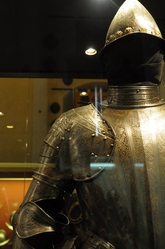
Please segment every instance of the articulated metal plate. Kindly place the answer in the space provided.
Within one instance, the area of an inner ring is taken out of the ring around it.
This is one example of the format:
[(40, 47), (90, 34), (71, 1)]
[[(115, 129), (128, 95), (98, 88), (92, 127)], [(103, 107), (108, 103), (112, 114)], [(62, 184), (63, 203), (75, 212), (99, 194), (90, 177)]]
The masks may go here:
[(68, 220), (67, 217), (62, 214), (57, 214), (56, 216), (56, 220), (51, 217), (42, 209), (36, 204), (32, 202), (30, 202), (25, 204), (19, 212), (18, 219), (17, 218), (18, 227), (16, 224), (16, 231), (19, 237), (22, 238), (28, 238), (35, 235), (48, 232), (62, 232), (64, 227), (68, 224)]

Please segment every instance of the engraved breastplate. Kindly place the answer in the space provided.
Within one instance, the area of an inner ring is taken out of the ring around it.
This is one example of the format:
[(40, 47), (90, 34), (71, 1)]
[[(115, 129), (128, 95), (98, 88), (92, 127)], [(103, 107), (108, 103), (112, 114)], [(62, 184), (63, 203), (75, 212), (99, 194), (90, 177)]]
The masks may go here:
[(164, 245), (165, 219), (165, 162), (165, 155), (164, 151), (165, 145), (165, 105), (160, 105), (153, 107), (132, 109), (128, 108), (127, 109), (109, 108), (104, 109), (102, 114), (104, 118), (114, 131), (116, 139), (116, 143), (113, 158), (113, 164), (111, 164), (102, 171), (99, 176), (92, 181), (81, 183), (79, 181), (77, 189), (79, 197), (87, 224), (90, 230), (97, 233), (98, 235), (111, 242), (115, 247), (120, 248), (130, 249), (134, 248), (139, 249), (154, 248), (162, 249)]

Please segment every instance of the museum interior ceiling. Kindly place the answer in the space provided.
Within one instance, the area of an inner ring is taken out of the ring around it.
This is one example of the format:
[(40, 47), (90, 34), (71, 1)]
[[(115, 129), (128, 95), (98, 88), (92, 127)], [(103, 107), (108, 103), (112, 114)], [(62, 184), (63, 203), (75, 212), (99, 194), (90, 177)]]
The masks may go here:
[[(26, 1), (18, 0), (0, 0), (0, 33), (1, 37), (0, 42), (0, 75), (3, 76), (7, 74), (13, 76), (40, 77), (77, 78), (102, 78), (106, 77), (104, 70), (100, 64), (98, 58), (98, 54), (104, 44), (105, 36), (110, 23), (113, 17), (124, 0), (30, 0)], [(158, 24), (165, 37), (165, 0), (154, 1), (148, 0), (141, 0), (141, 2), (149, 11), (153, 16)], [(83, 52), (90, 47), (94, 47), (98, 52), (95, 56), (88, 56)]]

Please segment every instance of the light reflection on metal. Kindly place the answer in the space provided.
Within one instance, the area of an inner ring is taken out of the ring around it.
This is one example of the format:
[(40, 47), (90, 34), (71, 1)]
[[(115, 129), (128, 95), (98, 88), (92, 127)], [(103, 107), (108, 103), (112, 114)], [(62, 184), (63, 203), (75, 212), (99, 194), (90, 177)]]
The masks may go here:
[[(100, 96), (100, 103), (102, 103), (102, 94), (103, 96), (102, 92), (102, 88), (100, 86), (100, 92), (99, 90)], [(101, 107), (100, 112), (102, 112), (102, 105), (100, 105)]]
[(155, 120), (152, 116), (152, 118), (150, 118), (149, 123), (149, 127), (148, 128), (152, 135), (152, 132), (154, 134), (156, 130), (156, 125)]
[(100, 167), (113, 168), (115, 167), (115, 164), (113, 163), (90, 163), (90, 165), (92, 168), (96, 167), (96, 168)]
[(11, 230), (13, 230), (13, 226), (10, 224), (6, 222), (7, 223), (5, 223), (7, 227)]
[(13, 211), (10, 216), (10, 224), (7, 222), (5, 222), (6, 226), (11, 230), (13, 230), (13, 223), (12, 225), (14, 215), (16, 212), (17, 211)]
[[(98, 105), (97, 94), (97, 86), (95, 86), (95, 95), (94, 100), (96, 109), (98, 109)], [(96, 131), (96, 136), (98, 136), (98, 115), (96, 111), (95, 117)]]
[(111, 4), (117, 9), (119, 9), (119, 5), (118, 5), (112, 0), (110, 0)]
[[(94, 93), (94, 103), (97, 110), (99, 109), (98, 106), (98, 93), (97, 86), (95, 86)], [(96, 136), (98, 136), (98, 115), (97, 111), (95, 115), (96, 127)], [(100, 86), (99, 93), (99, 101), (101, 104), (102, 100), (102, 89)], [(102, 112), (102, 109), (100, 109), (100, 112)]]
[(0, 242), (0, 247), (1, 247), (7, 244), (8, 242), (9, 244), (10, 239), (7, 239), (7, 240)]
[(0, 230), (0, 248), (5, 245), (11, 240), (9, 239), (7, 239), (7, 232), (5, 230), (1, 229)]
[[(133, 37), (138, 34), (141, 34), (137, 36), (140, 38), (139, 41), (144, 37), (144, 40), (148, 39), (148, 43), (151, 43), (156, 41), (160, 42), (160, 46), (164, 46), (164, 41), (165, 41), (162, 36), (161, 32), (154, 19), (148, 11), (139, 1), (135, 0), (126, 0), (118, 10), (111, 23), (108, 29), (107, 35), (106, 36), (105, 45), (103, 49), (101, 50), (100, 55), (100, 59), (103, 64), (105, 63), (105, 58), (107, 57), (103, 57), (106, 55), (107, 47), (109, 48), (109, 45), (113, 43), (117, 40), (121, 40), (121, 38), (129, 36), (133, 36)], [(120, 42), (117, 46), (121, 46)], [(127, 41), (126, 44), (130, 44)], [(143, 48), (145, 43), (144, 41)], [(113, 58), (113, 56), (110, 57)]]

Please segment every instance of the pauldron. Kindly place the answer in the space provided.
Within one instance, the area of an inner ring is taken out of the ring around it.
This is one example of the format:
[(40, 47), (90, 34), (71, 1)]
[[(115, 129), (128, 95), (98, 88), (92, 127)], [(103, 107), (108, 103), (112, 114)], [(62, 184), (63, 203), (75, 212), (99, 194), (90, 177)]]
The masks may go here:
[(100, 171), (100, 166), (106, 166), (106, 164), (111, 162), (115, 146), (115, 135), (113, 129), (104, 118), (100, 112), (92, 105), (88, 105), (80, 108), (73, 109), (62, 115), (53, 125), (49, 133), (45, 139), (45, 145), (44, 145), (40, 155), (40, 161), (47, 164), (49, 162), (55, 164), (58, 170), (58, 174), (63, 178), (68, 177), (78, 181), (82, 181), (90, 179), (96, 174)]

